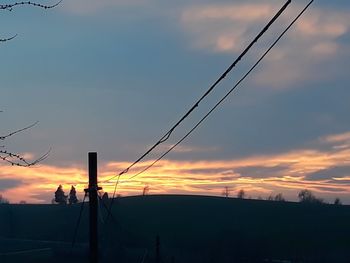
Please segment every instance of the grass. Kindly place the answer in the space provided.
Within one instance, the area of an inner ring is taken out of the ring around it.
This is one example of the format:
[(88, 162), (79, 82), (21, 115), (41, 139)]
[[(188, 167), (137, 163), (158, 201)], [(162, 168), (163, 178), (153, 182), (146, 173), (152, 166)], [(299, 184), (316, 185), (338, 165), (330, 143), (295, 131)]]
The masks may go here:
[[(160, 237), (161, 256), (164, 262), (235, 262), (262, 262), (266, 259), (287, 260), (294, 262), (349, 262), (350, 254), (350, 206), (321, 205), (228, 198), (199, 196), (157, 195), (153, 196), (139, 196), (119, 198), (115, 201), (112, 212), (113, 218), (107, 222), (99, 222), (101, 255), (105, 262), (139, 262), (147, 254), (144, 262), (154, 262), (156, 235)], [(0, 236), (12, 239), (21, 239), (71, 242), (79, 211), (80, 204), (71, 206), (49, 205), (0, 205)], [(88, 208), (86, 203), (76, 242), (86, 244), (88, 240)], [(52, 243), (51, 246), (61, 253), (69, 248)], [(0, 254), (4, 249), (17, 250), (16, 246), (13, 244), (9, 246), (0, 246)], [(22, 246), (42, 248), (35, 241), (30, 245), (17, 242)], [(106, 216), (106, 211), (101, 207), (102, 218)]]

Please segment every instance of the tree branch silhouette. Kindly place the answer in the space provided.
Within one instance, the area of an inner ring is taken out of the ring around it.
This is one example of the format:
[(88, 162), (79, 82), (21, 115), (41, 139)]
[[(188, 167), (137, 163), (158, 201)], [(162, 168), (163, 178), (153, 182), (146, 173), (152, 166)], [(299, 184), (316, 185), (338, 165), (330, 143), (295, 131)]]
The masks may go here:
[(8, 38), (4, 38), (0, 39), (0, 42), (5, 42), (13, 39), (18, 36), (17, 35), (16, 33), (14, 36)]
[[(14, 166), (18, 166), (27, 167), (32, 166), (46, 159), (49, 155), (51, 151), (51, 149), (50, 149), (45, 153), (38, 158), (32, 161), (29, 161), (21, 155), (10, 151), (6, 149), (5, 145), (0, 145), (0, 160), (9, 163)], [(0, 136), (0, 141), (4, 141), (10, 137), (11, 137), (19, 133), (29, 129), (33, 127), (39, 123), (37, 122), (34, 123), (21, 129), (16, 130), (5, 135)]]
[[(0, 145), (0, 161), (3, 161), (9, 163), (14, 166), (20, 166), (27, 167), (32, 166), (44, 160), (49, 156), (51, 149), (50, 149), (45, 153), (38, 158), (32, 161), (27, 160), (23, 155), (10, 151), (6, 149), (5, 145)], [(46, 9), (50, 9), (55, 7), (59, 5), (63, 0), (59, 0), (59, 1), (51, 5), (47, 5), (41, 4), (35, 1), (22, 1), (14, 2), (7, 4), (0, 4), (0, 10), (12, 11), (14, 8), (27, 5), (28, 6), (32, 6), (38, 8)], [(16, 130), (4, 135), (0, 135), (0, 141), (4, 141), (9, 138), (17, 134), (32, 128), (39, 123), (37, 122), (23, 128)], [(17, 37), (17, 34), (7, 38), (0, 38), (0, 42), (6, 42), (11, 40)], [(0, 110), (0, 113), (4, 112)]]
[(36, 2), (32, 1), (25, 1), (15, 2), (8, 4), (0, 4), (0, 9), (5, 10), (12, 11), (13, 9), (14, 8), (18, 6), (28, 5), (45, 9), (50, 9), (55, 7), (59, 5), (63, 0), (61, 0), (56, 3), (52, 5), (46, 5), (40, 4)]
[[(0, 4), (0, 10), (4, 10), (11, 11), (15, 8), (21, 6), (27, 5), (28, 6), (33, 6), (38, 8), (47, 9), (51, 9), (59, 5), (63, 0), (61, 0), (55, 3), (56, 4), (48, 5), (40, 4), (40, 3), (33, 1), (23, 1), (15, 2), (8, 4)], [(17, 37), (17, 34), (7, 38), (0, 38), (0, 42), (6, 42), (11, 40)]]

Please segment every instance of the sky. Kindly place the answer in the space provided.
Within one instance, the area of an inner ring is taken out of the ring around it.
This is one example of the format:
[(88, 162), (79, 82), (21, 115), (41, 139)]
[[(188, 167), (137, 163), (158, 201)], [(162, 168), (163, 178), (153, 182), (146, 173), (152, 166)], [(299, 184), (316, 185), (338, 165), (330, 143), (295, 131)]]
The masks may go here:
[[(17, 34), (16, 39), (0, 43), (1, 94), (0, 98), (1, 120), (0, 134), (4, 135), (39, 120), (36, 126), (1, 143), (6, 149), (33, 160), (51, 148), (49, 158), (30, 168), (12, 166), (0, 162), (0, 193), (13, 203), (25, 200), (29, 203), (50, 203), (60, 183), (68, 194), (71, 185), (75, 185), (81, 199), (87, 180), (87, 152), (98, 151), (100, 181), (118, 174), (147, 150), (180, 118), (234, 60), (281, 7), (286, 2), (279, 0), (189, 0), (171, 1), (149, 0), (64, 0), (57, 8), (46, 10), (25, 6), (1, 12), (0, 37), (5, 38)], [(225, 187), (229, 187), (232, 197), (242, 188), (250, 198), (262, 198), (282, 193), (287, 200), (296, 201), (298, 192), (308, 188), (317, 196), (331, 203), (338, 196), (345, 204), (350, 204), (350, 91), (349, 87), (350, 29), (350, 2), (316, 0), (305, 14), (263, 61), (235, 91), (192, 135), (154, 167), (136, 178), (128, 179), (174, 144), (222, 97), (251, 66), (306, 4), (305, 0), (294, 0), (286, 11), (232, 72), (176, 131), (170, 139), (119, 180), (118, 193), (124, 196), (141, 194), (144, 186), (149, 185), (149, 194), (179, 194), (220, 195)], [(101, 184), (104, 191), (111, 193), (115, 184)]]

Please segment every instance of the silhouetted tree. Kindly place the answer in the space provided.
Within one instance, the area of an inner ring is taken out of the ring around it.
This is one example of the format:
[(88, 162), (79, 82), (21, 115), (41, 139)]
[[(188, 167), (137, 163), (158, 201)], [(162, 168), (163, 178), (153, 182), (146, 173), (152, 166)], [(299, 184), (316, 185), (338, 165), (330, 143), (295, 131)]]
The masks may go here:
[(246, 195), (244, 190), (243, 189), (239, 190), (239, 191), (237, 195), (237, 198), (242, 199), (244, 199)]
[(320, 199), (315, 196), (310, 190), (305, 189), (305, 190), (300, 191), (298, 194), (299, 201), (304, 203), (308, 203), (321, 204), (323, 203), (323, 199)]
[(64, 192), (62, 186), (63, 185), (59, 185), (59, 186), (56, 191), (55, 194), (55, 202), (59, 204), (67, 204), (67, 197)]
[(342, 205), (342, 203), (340, 199), (341, 198), (336, 198), (334, 202), (334, 205)]
[(223, 191), (222, 194), (224, 197), (229, 197), (230, 195), (231, 190), (230, 190), (228, 186), (225, 186)]
[(21, 204), (26, 204), (28, 203), (24, 200), (22, 200), (18, 203)]
[(149, 186), (147, 185), (145, 186), (144, 186), (142, 194), (143, 196), (148, 195), (149, 191)]
[(2, 194), (0, 194), (0, 204), (9, 204), (9, 200), (2, 196)]
[(284, 202), (285, 200), (285, 199), (282, 194), (283, 193), (281, 193), (277, 194), (274, 198), (274, 200), (280, 202)]
[(76, 195), (76, 190), (74, 186), (71, 186), (71, 189), (69, 194), (69, 198), (68, 200), (69, 204), (74, 204), (78, 203), (78, 199)]
[(266, 199), (266, 200), (271, 201), (275, 200), (274, 199), (273, 195), (269, 195)]

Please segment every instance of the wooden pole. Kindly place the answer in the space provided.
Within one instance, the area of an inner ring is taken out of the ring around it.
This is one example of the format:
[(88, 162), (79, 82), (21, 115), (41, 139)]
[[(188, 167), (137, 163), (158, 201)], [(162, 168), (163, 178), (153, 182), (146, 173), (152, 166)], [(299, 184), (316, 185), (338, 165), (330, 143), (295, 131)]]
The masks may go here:
[(88, 155), (89, 182), (89, 188), (84, 190), (89, 193), (89, 223), (90, 227), (89, 232), (89, 241), (90, 259), (90, 263), (98, 263), (98, 198), (97, 193), (101, 188), (98, 187), (97, 180), (97, 152), (89, 152)]

